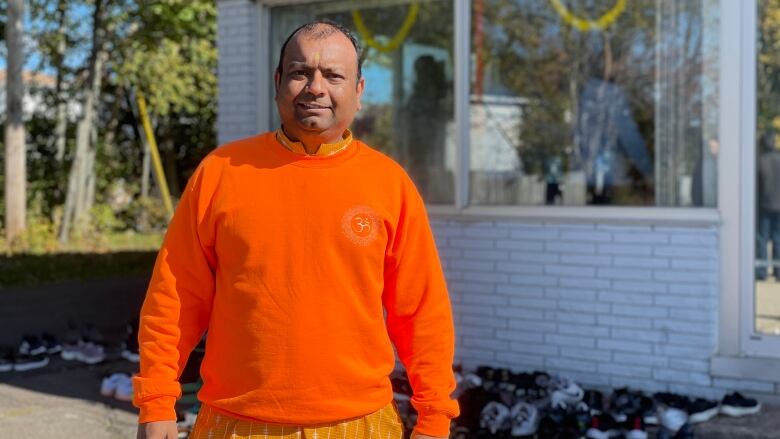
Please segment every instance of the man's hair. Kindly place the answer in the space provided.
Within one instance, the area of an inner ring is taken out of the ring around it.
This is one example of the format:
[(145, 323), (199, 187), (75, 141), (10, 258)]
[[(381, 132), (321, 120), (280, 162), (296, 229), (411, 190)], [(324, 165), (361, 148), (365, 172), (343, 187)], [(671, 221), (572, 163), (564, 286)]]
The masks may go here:
[(358, 41), (352, 33), (345, 27), (335, 22), (325, 19), (320, 19), (304, 24), (293, 31), (284, 42), (281, 48), (276, 72), (281, 75), (283, 70), (283, 57), (288, 44), (299, 32), (307, 37), (317, 39), (322, 39), (330, 36), (337, 32), (341, 33), (349, 39), (355, 49), (357, 61), (357, 81), (362, 77), (362, 65), (363, 61), (362, 54), (362, 49)]

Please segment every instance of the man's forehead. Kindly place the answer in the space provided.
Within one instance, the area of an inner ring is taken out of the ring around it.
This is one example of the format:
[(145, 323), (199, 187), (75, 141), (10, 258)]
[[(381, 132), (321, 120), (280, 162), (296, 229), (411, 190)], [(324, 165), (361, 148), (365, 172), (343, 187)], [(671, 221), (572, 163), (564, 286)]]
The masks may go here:
[(312, 35), (308, 33), (298, 33), (291, 39), (285, 54), (288, 63), (310, 61), (313, 59), (325, 61), (335, 64), (343, 63), (344, 64), (353, 63), (357, 60), (357, 55), (354, 47), (349, 39), (345, 35), (335, 30), (333, 33), (325, 35), (319, 34)]

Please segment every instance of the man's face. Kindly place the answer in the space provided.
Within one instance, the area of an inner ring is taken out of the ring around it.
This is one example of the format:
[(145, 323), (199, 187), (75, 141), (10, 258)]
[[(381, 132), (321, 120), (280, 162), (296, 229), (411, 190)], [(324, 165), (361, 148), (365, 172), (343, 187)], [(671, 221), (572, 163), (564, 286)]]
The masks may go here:
[(360, 100), (364, 86), (364, 79), (357, 80), (357, 56), (354, 48), (348, 38), (339, 32), (335, 32), (323, 38), (315, 38), (299, 33), (287, 45), (282, 62), (282, 73), (277, 72), (275, 76), (276, 90), (276, 101), (281, 120), (287, 134), (302, 141), (329, 143), (341, 138), (344, 131), (351, 123), (360, 107)]

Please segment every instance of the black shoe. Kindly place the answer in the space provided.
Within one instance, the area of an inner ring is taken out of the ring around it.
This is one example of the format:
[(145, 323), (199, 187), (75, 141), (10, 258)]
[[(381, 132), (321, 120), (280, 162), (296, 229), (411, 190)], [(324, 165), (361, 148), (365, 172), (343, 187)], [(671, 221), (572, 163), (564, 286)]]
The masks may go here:
[(595, 390), (586, 390), (582, 401), (586, 403), (590, 410), (590, 415), (598, 415), (603, 413), (605, 409), (605, 402), (603, 393), (599, 391)]
[(0, 349), (0, 372), (8, 372), (13, 370), (14, 361), (12, 349)]
[(41, 337), (42, 344), (46, 349), (46, 353), (51, 354), (58, 353), (62, 351), (62, 345), (60, 341), (53, 335), (49, 333), (44, 333)]
[(15, 357), (13, 368), (16, 371), (24, 371), (36, 369), (44, 367), (49, 364), (49, 357), (44, 355), (28, 355), (20, 354)]
[(697, 398), (689, 404), (688, 412), (689, 416), (689, 422), (694, 424), (707, 421), (718, 414), (719, 410), (719, 405), (716, 401), (712, 401), (701, 398)]
[(47, 349), (39, 337), (30, 335), (28, 335), (23, 337), (23, 339), (18, 349), (19, 353), (23, 355), (29, 355), (33, 356), (42, 354), (46, 354)]
[(761, 405), (756, 399), (746, 398), (738, 392), (734, 392), (725, 396), (724, 397), (721, 403), (720, 412), (729, 416), (735, 417), (758, 413), (761, 409)]

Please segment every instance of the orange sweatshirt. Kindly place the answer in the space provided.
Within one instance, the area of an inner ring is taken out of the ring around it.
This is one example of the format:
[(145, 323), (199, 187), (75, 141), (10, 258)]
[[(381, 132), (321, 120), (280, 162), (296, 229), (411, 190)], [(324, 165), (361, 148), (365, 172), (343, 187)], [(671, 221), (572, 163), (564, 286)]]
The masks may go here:
[(269, 423), (308, 425), (345, 420), (369, 414), (388, 404), (393, 396), (388, 376), (394, 367), (393, 344), (407, 370), (414, 392), (412, 403), (419, 413), (416, 430), (422, 434), (448, 436), (450, 419), (458, 415), (458, 403), (449, 397), (455, 385), (452, 370), (454, 335), (451, 309), (441, 267), (422, 199), (404, 170), (390, 159), (357, 140), (339, 153), (327, 156), (298, 155), (282, 146), (271, 132), (222, 146), (205, 158), (188, 182), (159, 253), (142, 311), (139, 337), (141, 357), (140, 372), (134, 379), (135, 405), (141, 409), (139, 423), (175, 419), (174, 402), (180, 395), (179, 376), (192, 349), (208, 329), (206, 352), (201, 369), (204, 384), (198, 398), (224, 414)]

